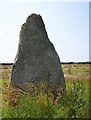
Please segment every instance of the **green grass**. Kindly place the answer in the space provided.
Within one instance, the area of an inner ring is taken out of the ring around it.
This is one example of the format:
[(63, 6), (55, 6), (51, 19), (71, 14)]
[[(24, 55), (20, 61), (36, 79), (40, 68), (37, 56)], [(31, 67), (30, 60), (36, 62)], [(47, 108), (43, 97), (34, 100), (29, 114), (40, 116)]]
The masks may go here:
[(11, 66), (9, 66), (9, 72), (8, 70), (8, 66), (4, 66), (5, 71), (3, 73), (3, 78), (4, 79), (0, 80), (0, 85), (2, 85), (2, 106), (3, 104), (2, 113), (2, 117), (5, 118), (89, 118), (89, 89), (91, 89), (91, 88), (89, 85), (89, 80), (88, 82), (89, 76), (89, 66), (88, 64), (84, 65), (73, 64), (67, 65), (62, 65), (63, 71), (65, 75), (66, 85), (66, 90), (60, 94), (57, 94), (55, 101), (53, 91), (52, 93), (50, 88), (47, 93), (42, 91), (40, 86), (39, 88), (34, 91), (39, 93), (35, 95), (26, 94), (25, 92), (23, 93), (15, 91), (15, 89), (14, 88), (10, 88), (8, 87), (9, 83), (9, 78), (8, 80), (7, 77), (10, 78)]
[(53, 94), (49, 92), (48, 94), (42, 92), (37, 95), (33, 96), (24, 94), (18, 92), (18, 93), (12, 88), (7, 88), (7, 90), (4, 89), (3, 92), (3, 102), (2, 117), (5, 118), (88, 118), (89, 116), (89, 99), (88, 84), (85, 83), (81, 81), (77, 81), (73, 82), (66, 82), (66, 91), (62, 93), (62, 94), (58, 96), (60, 98), (58, 102), (57, 99), (53, 102)]

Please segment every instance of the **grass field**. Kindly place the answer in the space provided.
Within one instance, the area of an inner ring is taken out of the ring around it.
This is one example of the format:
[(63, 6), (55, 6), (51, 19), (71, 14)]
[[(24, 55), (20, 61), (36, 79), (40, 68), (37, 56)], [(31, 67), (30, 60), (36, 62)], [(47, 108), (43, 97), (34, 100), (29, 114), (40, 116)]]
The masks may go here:
[[(54, 97), (53, 93), (49, 92), (51, 91), (50, 89), (47, 93), (40, 90), (37, 95), (33, 95), (33, 96), (28, 94), (15, 91), (15, 89), (11, 88), (8, 87), (10, 79), (11, 69), (12, 65), (0, 65), (0, 79), (1, 79), (0, 83), (2, 86), (2, 117), (5, 118), (89, 118), (89, 87), (90, 89), (89, 80), (90, 75), (89, 68), (89, 64), (62, 64), (62, 66), (65, 78), (66, 84), (66, 91), (58, 95), (54, 101)], [(37, 89), (36, 91), (38, 91)], [(1, 97), (1, 93), (0, 95)], [(40, 88), (41, 90), (41, 87)]]

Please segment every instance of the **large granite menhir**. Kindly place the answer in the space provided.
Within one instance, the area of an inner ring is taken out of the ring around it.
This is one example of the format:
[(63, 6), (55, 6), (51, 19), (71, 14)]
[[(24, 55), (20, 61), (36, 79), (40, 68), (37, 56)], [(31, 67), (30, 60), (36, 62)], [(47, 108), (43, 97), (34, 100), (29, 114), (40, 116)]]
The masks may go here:
[(37, 84), (41, 82), (47, 82), (52, 86), (61, 85), (62, 88), (65, 88), (65, 82), (63, 72), (61, 66), (59, 57), (52, 43), (49, 41), (47, 33), (45, 27), (44, 23), (41, 16), (36, 14), (32, 14), (27, 18), (26, 23), (23, 24), (21, 28), (19, 42), (18, 50), (12, 69), (10, 85), (12, 85), (14, 86), (22, 89), (25, 90), (28, 88), (24, 87), (24, 84), (26, 87), (26, 83), (28, 86), (30, 83)]

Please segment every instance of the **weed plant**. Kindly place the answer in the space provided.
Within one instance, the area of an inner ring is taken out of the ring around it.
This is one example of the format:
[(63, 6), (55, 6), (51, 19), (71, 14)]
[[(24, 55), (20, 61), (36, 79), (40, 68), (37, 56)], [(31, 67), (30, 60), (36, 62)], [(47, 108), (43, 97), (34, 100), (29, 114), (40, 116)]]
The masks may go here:
[(62, 91), (58, 92), (58, 90), (52, 91), (52, 89), (51, 88), (46, 91), (47, 87), (44, 91), (43, 85), (42, 83), (42, 87), (37, 87), (39, 88), (34, 90), (38, 91), (38, 94), (34, 94), (33, 96), (30, 94), (28, 94), (16, 91), (14, 88), (7, 87), (8, 85), (4, 83), (3, 84), (3, 101), (2, 117), (5, 118), (89, 118), (89, 99), (88, 84), (87, 84), (82, 81), (68, 82), (66, 80), (66, 89), (63, 93)]

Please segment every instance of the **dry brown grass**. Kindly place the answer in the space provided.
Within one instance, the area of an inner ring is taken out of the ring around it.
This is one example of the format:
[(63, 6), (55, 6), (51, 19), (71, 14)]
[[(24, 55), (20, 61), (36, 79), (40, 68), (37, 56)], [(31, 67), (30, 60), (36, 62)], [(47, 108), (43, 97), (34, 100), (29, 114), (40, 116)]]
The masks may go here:
[[(90, 64), (62, 64), (62, 68), (64, 73), (65, 79), (66, 80), (89, 80), (90, 77), (91, 79), (90, 75), (91, 77), (90, 73), (91, 74), (90, 70), (91, 72), (90, 67), (91, 69)], [(11, 73), (12, 65), (0, 65), (0, 78), (3, 77), (1, 78), (9, 80), (10, 78)]]
[(90, 65), (88, 64), (62, 64), (63, 72), (64, 72), (65, 80), (89, 80), (90, 73), (89, 70)]

